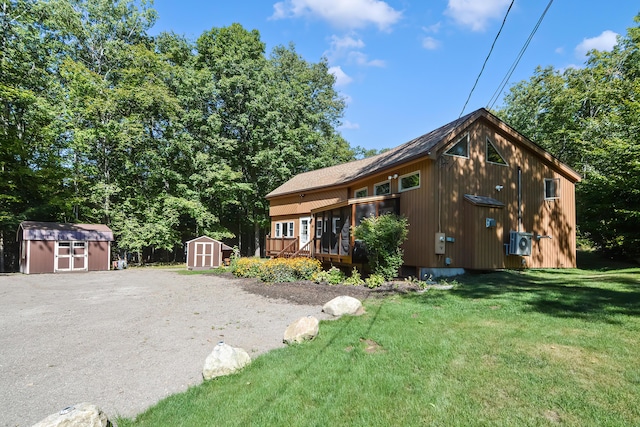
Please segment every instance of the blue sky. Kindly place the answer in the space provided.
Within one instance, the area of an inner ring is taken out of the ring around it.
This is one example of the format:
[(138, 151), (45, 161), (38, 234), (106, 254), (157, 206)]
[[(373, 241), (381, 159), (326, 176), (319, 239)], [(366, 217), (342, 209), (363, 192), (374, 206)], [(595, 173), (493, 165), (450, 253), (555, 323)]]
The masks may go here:
[[(512, 0), (266, 0), (155, 0), (154, 7), (160, 15), (150, 34), (172, 31), (193, 40), (209, 29), (239, 23), (248, 30), (258, 29), (269, 53), (274, 46), (293, 43), (298, 53), (312, 63), (326, 57), (337, 80), (336, 87), (347, 102), (340, 132), (351, 145), (377, 149), (394, 147), (458, 118)], [(582, 66), (587, 49), (609, 50), (615, 43), (615, 34), (626, 35), (626, 29), (635, 25), (633, 19), (640, 11), (640, 7), (635, 0), (555, 0), (552, 4), (507, 85), (505, 91), (514, 83), (529, 79), (537, 66), (553, 66), (557, 69)], [(515, 0), (500, 36), (464, 113), (487, 106), (548, 4), (548, 0)], [(500, 106), (501, 94), (495, 107)]]

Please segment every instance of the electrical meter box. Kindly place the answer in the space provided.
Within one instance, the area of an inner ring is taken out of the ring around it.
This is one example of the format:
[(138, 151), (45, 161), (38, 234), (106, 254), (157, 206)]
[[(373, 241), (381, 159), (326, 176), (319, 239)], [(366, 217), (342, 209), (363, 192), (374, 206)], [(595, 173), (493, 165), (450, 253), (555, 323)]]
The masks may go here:
[(445, 254), (445, 244), (446, 240), (445, 235), (444, 233), (436, 233), (435, 238), (435, 253), (439, 255)]

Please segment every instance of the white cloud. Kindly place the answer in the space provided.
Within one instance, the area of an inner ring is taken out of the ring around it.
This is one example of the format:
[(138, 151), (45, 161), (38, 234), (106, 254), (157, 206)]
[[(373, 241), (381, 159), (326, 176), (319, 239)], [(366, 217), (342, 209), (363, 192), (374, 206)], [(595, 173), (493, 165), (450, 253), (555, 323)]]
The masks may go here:
[(348, 58), (351, 63), (354, 63), (360, 66), (377, 67), (385, 67), (386, 64), (385, 61), (377, 59), (375, 60), (369, 60), (367, 55), (361, 52), (357, 51), (352, 51), (348, 53)]
[(459, 24), (470, 28), (474, 31), (483, 31), (490, 20), (502, 18), (510, 2), (509, 0), (449, 0), (447, 8), (444, 13), (452, 18)]
[(575, 48), (575, 52), (577, 56), (581, 57), (585, 57), (588, 52), (592, 50), (605, 51), (611, 51), (617, 42), (617, 38), (618, 34), (614, 32), (609, 30), (604, 30), (599, 36), (591, 38), (586, 38)]
[(353, 79), (349, 76), (342, 70), (340, 66), (335, 66), (329, 68), (328, 72), (334, 75), (336, 79), (336, 81), (335, 85), (338, 87), (347, 85), (353, 81)]
[(559, 47), (555, 49), (555, 53), (558, 54), (564, 54), (564, 47)]
[(362, 48), (366, 45), (364, 43), (360, 38), (356, 39), (348, 35), (343, 37), (339, 37), (335, 35), (331, 35), (331, 46), (332, 50), (344, 50), (353, 48), (358, 49)]
[(365, 27), (370, 24), (377, 26), (380, 30), (389, 30), (391, 26), (400, 20), (402, 16), (402, 12), (396, 10), (383, 1), (377, 0), (284, 0), (274, 4), (274, 13), (270, 19), (279, 19), (305, 17), (318, 17), (338, 27), (352, 29)]
[(436, 23), (429, 26), (424, 26), (422, 27), (423, 31), (424, 31), (428, 33), (438, 33), (440, 30), (442, 26), (442, 23), (440, 22)]
[(366, 54), (357, 49), (365, 48), (365, 44), (362, 40), (352, 33), (352, 34), (341, 37), (335, 35), (331, 36), (330, 49), (324, 53), (331, 63), (335, 63), (340, 60), (345, 60), (349, 63), (361, 66), (374, 67), (383, 67), (386, 65), (385, 61), (377, 59), (370, 60)]
[(441, 42), (436, 39), (432, 37), (424, 37), (422, 41), (422, 45), (425, 49), (430, 50), (434, 50), (438, 49), (441, 45)]
[(339, 127), (339, 129), (352, 130), (356, 130), (360, 128), (360, 125), (357, 123), (353, 123), (348, 120), (344, 120), (344, 121)]

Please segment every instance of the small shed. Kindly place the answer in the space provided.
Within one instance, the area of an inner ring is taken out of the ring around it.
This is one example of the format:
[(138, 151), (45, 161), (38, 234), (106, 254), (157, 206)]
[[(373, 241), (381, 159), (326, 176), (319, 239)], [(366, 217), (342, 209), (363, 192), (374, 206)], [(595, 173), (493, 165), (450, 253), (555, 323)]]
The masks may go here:
[(185, 243), (186, 247), (186, 251), (187, 269), (192, 270), (217, 268), (224, 264), (230, 257), (233, 249), (227, 245), (221, 242), (206, 236), (201, 236)]
[(105, 271), (110, 269), (111, 243), (114, 239), (111, 229), (105, 225), (97, 224), (78, 224), (47, 222), (25, 221), (19, 225), (17, 236), (20, 254), (20, 272), (27, 274), (40, 273), (74, 272), (87, 271)]

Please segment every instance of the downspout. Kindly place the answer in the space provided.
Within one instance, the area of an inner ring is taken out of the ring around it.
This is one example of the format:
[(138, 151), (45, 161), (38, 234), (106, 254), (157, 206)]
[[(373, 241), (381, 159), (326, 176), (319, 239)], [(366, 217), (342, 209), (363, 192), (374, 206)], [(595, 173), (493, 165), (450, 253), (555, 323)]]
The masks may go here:
[(520, 167), (518, 167), (517, 187), (518, 195), (518, 224), (517, 231), (521, 233), (522, 219), (522, 171)]

